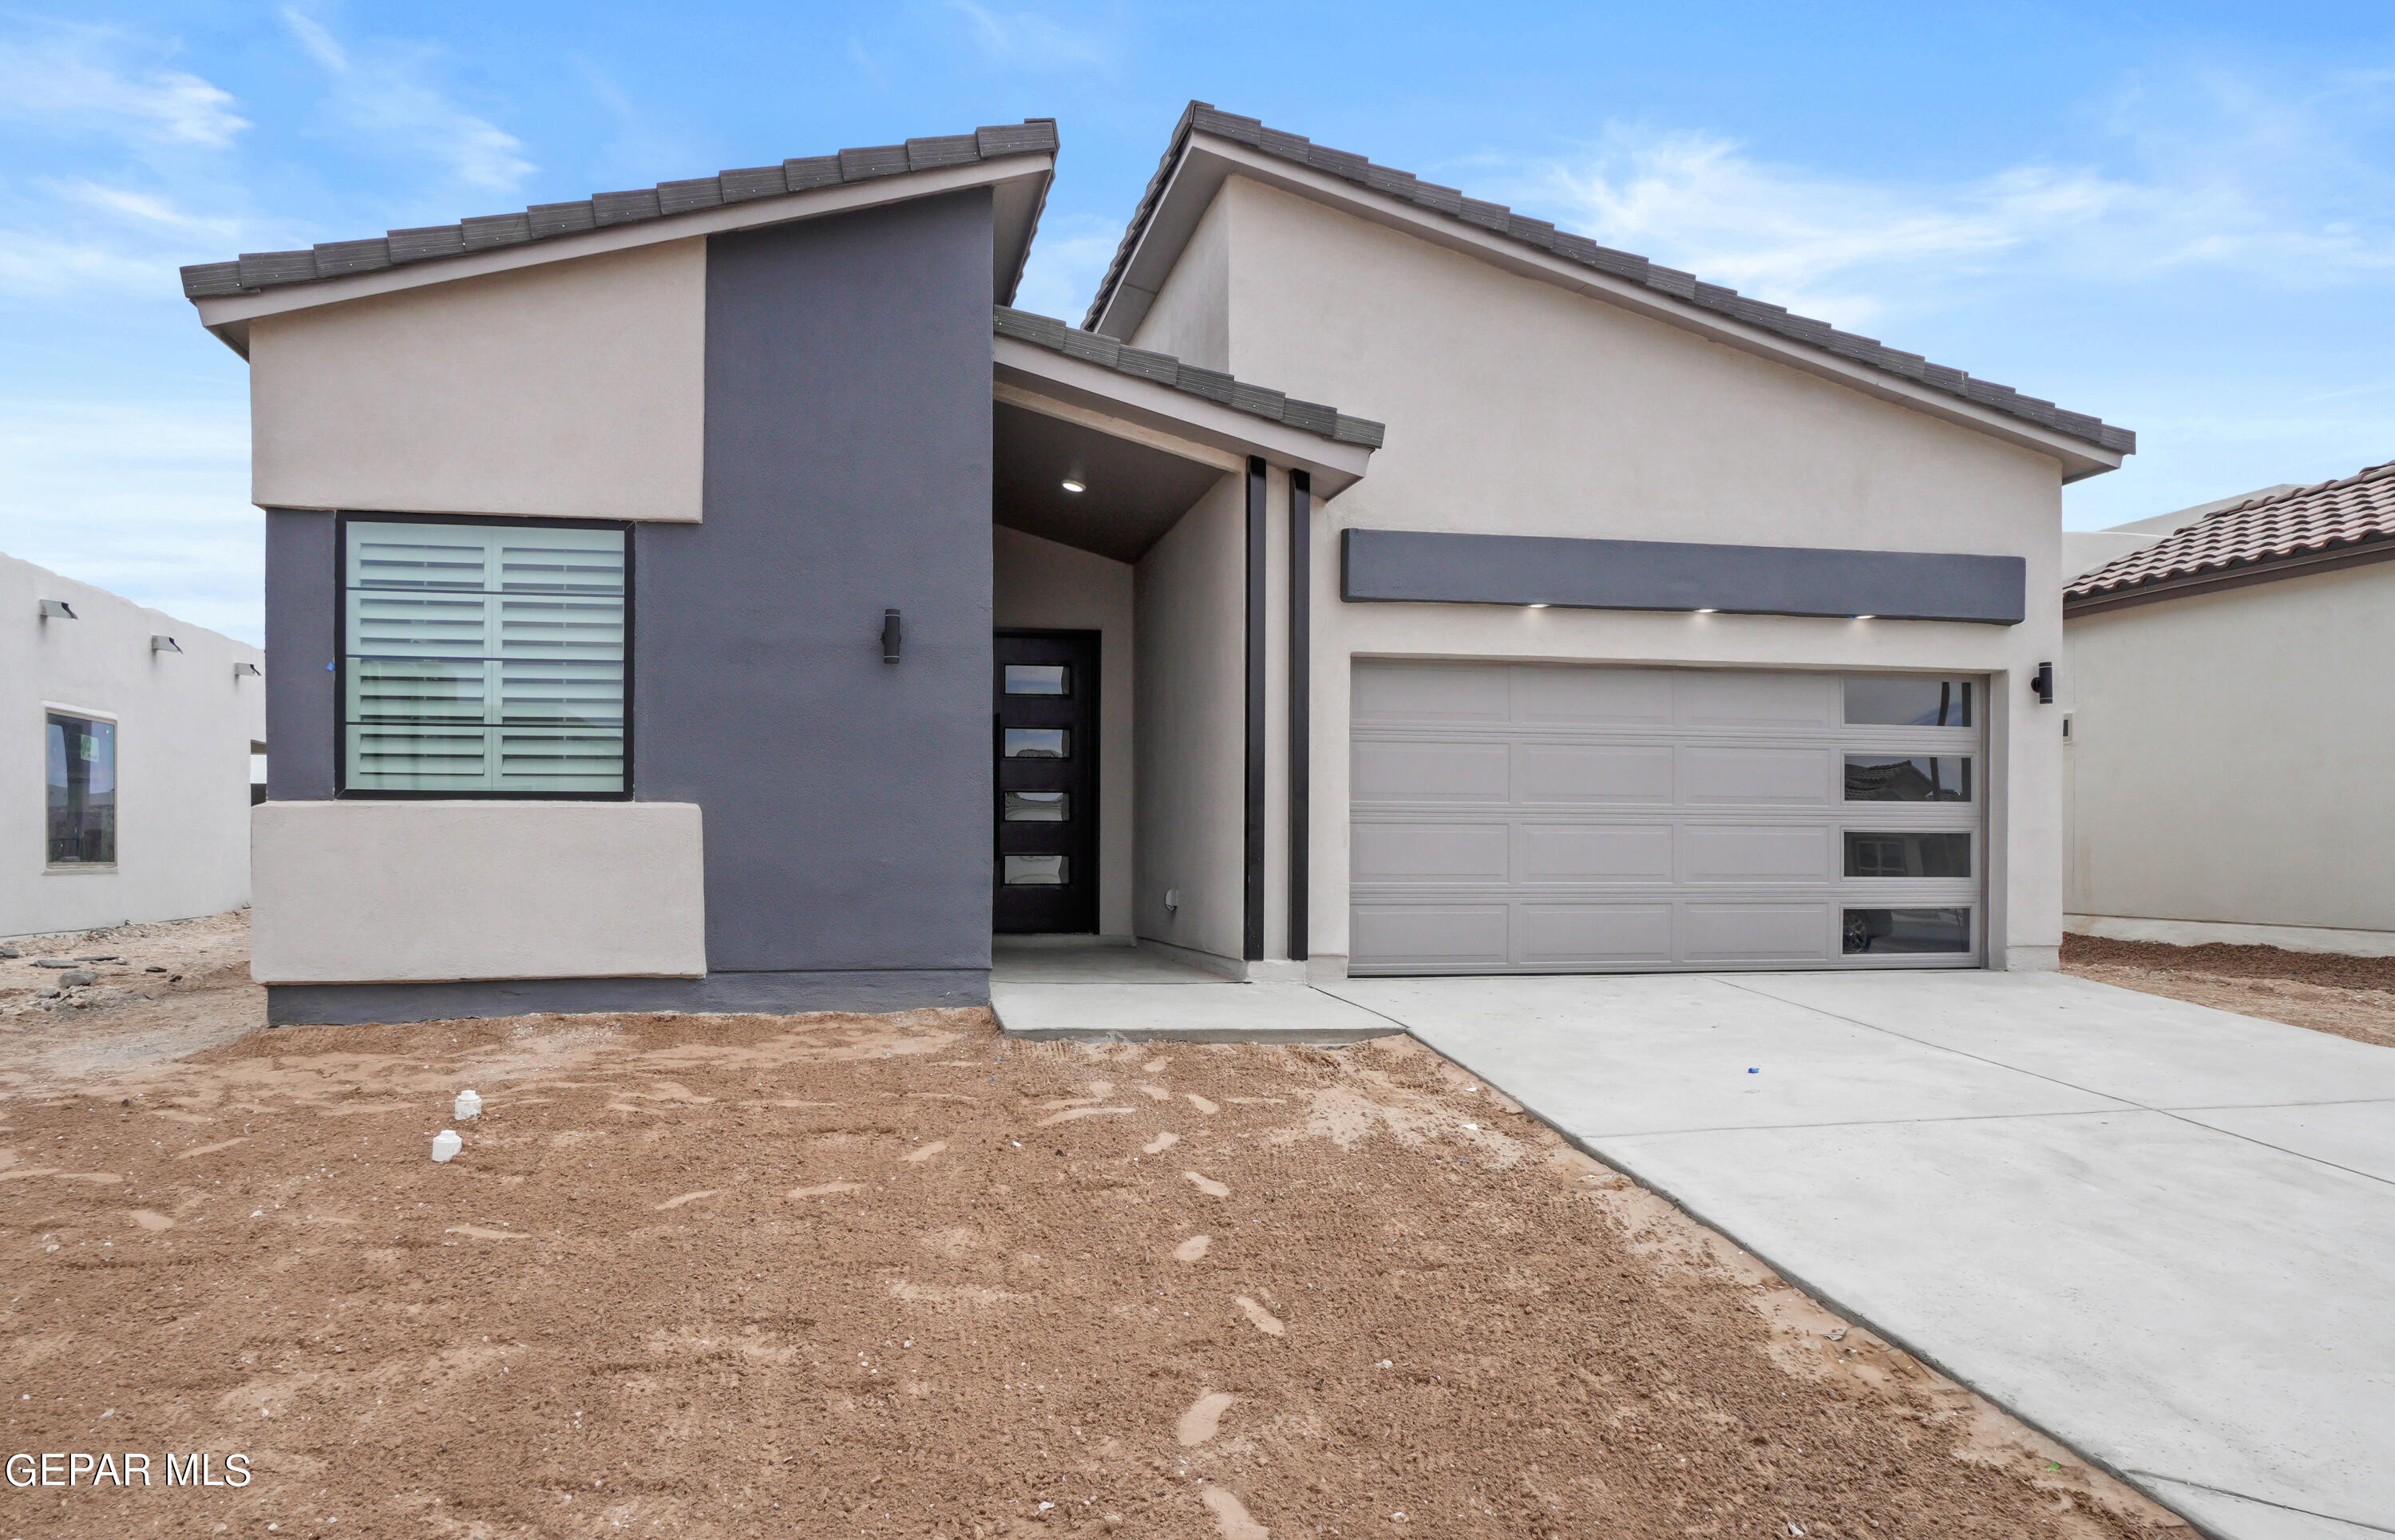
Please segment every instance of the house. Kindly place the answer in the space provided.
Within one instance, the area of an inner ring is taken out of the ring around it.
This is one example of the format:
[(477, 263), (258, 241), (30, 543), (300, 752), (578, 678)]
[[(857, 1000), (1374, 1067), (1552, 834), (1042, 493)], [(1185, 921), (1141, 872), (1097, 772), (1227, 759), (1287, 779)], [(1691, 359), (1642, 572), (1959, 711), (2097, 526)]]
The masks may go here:
[(0, 554), (0, 685), (7, 726), (0, 734), (0, 847), (7, 871), (0, 883), (0, 938), (221, 913), (249, 903), (248, 829), (252, 755), (264, 752), (265, 685), (259, 650), (18, 559)]
[(2364, 955), (2395, 955), (2395, 803), (2384, 768), (2395, 756), (2395, 717), (2386, 709), (2386, 663), (2395, 647), (2395, 463), (2315, 485), (2274, 487), (2229, 503), (2074, 578), (2064, 593), (2066, 680), (2070, 700), (2068, 927), (2074, 932), (2186, 945), (2226, 942)]
[(256, 967), (277, 1021), (400, 1020), (523, 1010), (885, 1008), (985, 1001), (994, 933), (1133, 940), (1231, 976), (1817, 967), (2053, 967), (2061, 936), (2060, 713), (2044, 703), (2060, 645), (2059, 488), (2129, 454), (2129, 432), (1241, 117), (1194, 103), (1181, 119), (1082, 325), (1009, 308), (1053, 171), (1055, 126), (1039, 119), (184, 270), (201, 321), (251, 361), (258, 501), (267, 511), (272, 777), (256, 820)]
[(2063, 531), (2063, 570), (2072, 579), (2092, 572), (2120, 557), (2155, 544), (2178, 530), (2212, 513), (2255, 499), (2296, 490), (2296, 484), (2281, 484), (2101, 529)]

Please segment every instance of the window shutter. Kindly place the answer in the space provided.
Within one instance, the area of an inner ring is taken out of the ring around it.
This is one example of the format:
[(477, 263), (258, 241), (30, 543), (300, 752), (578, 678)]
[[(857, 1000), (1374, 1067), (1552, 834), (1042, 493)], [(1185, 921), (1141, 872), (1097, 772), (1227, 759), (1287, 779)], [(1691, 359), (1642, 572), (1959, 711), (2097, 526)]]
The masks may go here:
[(626, 537), (623, 531), (532, 525), (477, 525), (352, 521), (347, 524), (347, 786), (353, 790), (446, 791), (461, 796), (490, 793), (619, 792), (625, 789)]

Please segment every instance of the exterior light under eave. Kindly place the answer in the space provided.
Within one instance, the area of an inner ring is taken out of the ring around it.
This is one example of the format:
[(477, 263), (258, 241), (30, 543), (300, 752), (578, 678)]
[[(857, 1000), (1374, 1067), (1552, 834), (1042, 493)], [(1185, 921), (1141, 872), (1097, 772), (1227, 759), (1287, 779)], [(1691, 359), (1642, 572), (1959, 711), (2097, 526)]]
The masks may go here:
[(1527, 609), (1541, 610), (1550, 607), (1548, 604), (1544, 603), (1532, 603), (1526, 605)]
[(1086, 489), (1084, 483), (1072, 479), (1066, 479), (1061, 483), (1063, 489), (1069, 493), (1078, 494)]

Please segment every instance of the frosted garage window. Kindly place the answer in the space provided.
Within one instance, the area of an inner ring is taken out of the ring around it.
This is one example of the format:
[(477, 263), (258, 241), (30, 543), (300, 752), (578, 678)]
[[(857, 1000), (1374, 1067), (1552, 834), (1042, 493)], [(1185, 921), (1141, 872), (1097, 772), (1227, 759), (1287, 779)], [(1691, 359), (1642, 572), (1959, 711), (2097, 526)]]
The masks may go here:
[(450, 795), (621, 796), (626, 790), (628, 542), (622, 528), (354, 520), (345, 522), (343, 789), (352, 792)]
[(113, 723), (50, 711), (46, 720), (46, 863), (58, 866), (106, 865), (115, 863), (116, 789)]

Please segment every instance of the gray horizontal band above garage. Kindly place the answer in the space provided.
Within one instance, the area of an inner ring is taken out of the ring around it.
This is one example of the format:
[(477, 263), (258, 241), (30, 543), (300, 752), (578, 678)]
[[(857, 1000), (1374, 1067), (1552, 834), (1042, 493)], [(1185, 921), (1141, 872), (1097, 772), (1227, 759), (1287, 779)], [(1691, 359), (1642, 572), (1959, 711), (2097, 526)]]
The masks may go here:
[(1342, 598), (1350, 602), (1410, 602), (1955, 621), (2014, 626), (2024, 619), (2026, 563), (2018, 557), (1348, 528), (1342, 537)]

